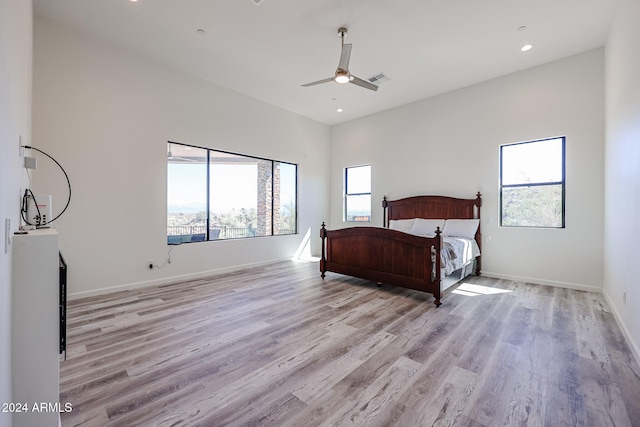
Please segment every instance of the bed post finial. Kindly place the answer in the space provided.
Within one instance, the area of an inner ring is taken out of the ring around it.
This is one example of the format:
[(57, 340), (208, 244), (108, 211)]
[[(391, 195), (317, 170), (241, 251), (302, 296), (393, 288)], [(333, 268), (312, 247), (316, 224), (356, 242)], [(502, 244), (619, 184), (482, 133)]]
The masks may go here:
[(382, 206), (383, 208), (383, 227), (387, 227), (388, 226), (387, 221), (387, 205), (388, 207), (387, 199), (387, 195), (383, 196)]

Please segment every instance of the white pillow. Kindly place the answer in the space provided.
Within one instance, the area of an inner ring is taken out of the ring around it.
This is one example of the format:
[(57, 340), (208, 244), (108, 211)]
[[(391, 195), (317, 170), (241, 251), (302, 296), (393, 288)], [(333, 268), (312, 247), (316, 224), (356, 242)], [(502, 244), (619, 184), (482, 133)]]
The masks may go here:
[(390, 220), (389, 223), (389, 228), (393, 230), (401, 231), (406, 233), (410, 232), (409, 231), (412, 227), (414, 223), (414, 219), (402, 219), (398, 220)]
[(408, 232), (411, 234), (428, 237), (434, 237), (436, 234), (436, 228), (440, 227), (441, 232), (445, 224), (445, 219), (430, 219), (416, 218), (410, 231)]
[(443, 236), (456, 237), (462, 237), (470, 239), (474, 239), (477, 230), (479, 226), (479, 219), (447, 219), (444, 225)]

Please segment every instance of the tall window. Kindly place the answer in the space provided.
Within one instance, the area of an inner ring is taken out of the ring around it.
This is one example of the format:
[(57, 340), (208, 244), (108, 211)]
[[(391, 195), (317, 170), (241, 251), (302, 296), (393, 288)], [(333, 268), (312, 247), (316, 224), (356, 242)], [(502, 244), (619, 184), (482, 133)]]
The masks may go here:
[(532, 227), (565, 228), (565, 137), (555, 138), (504, 145), (500, 147), (500, 226), (517, 227)]
[(168, 244), (288, 234), (297, 234), (297, 165), (293, 164), (186, 145), (168, 142), (167, 225)]
[(363, 166), (349, 167), (345, 168), (345, 221), (354, 222), (371, 222), (371, 165), (361, 165)]

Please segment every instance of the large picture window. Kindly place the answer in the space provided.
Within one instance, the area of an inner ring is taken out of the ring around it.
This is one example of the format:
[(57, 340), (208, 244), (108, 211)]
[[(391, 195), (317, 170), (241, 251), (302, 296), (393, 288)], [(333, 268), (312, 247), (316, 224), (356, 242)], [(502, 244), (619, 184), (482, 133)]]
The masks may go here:
[(347, 167), (345, 170), (345, 221), (352, 222), (371, 222), (371, 165), (361, 165), (363, 166)]
[(500, 225), (510, 227), (532, 227), (565, 228), (565, 137), (555, 138), (504, 145), (500, 147)]
[(190, 242), (291, 234), (297, 233), (297, 165), (238, 154), (170, 142), (168, 146), (167, 173), (167, 240), (170, 245)]

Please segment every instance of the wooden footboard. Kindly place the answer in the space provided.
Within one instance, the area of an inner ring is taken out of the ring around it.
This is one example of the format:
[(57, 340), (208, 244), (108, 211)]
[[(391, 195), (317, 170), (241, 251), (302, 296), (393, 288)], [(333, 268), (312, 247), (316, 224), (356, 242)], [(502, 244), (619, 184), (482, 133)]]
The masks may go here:
[(365, 279), (423, 291), (434, 295), (436, 307), (440, 305), (441, 293), (441, 261), (440, 252), (442, 245), (442, 238), (438, 229), (436, 237), (431, 238), (415, 236), (386, 228), (364, 227), (356, 227), (334, 230), (327, 230), (323, 222), (320, 234), (322, 241), (322, 256), (320, 262), (321, 275), (324, 279), (326, 271), (335, 272)]

